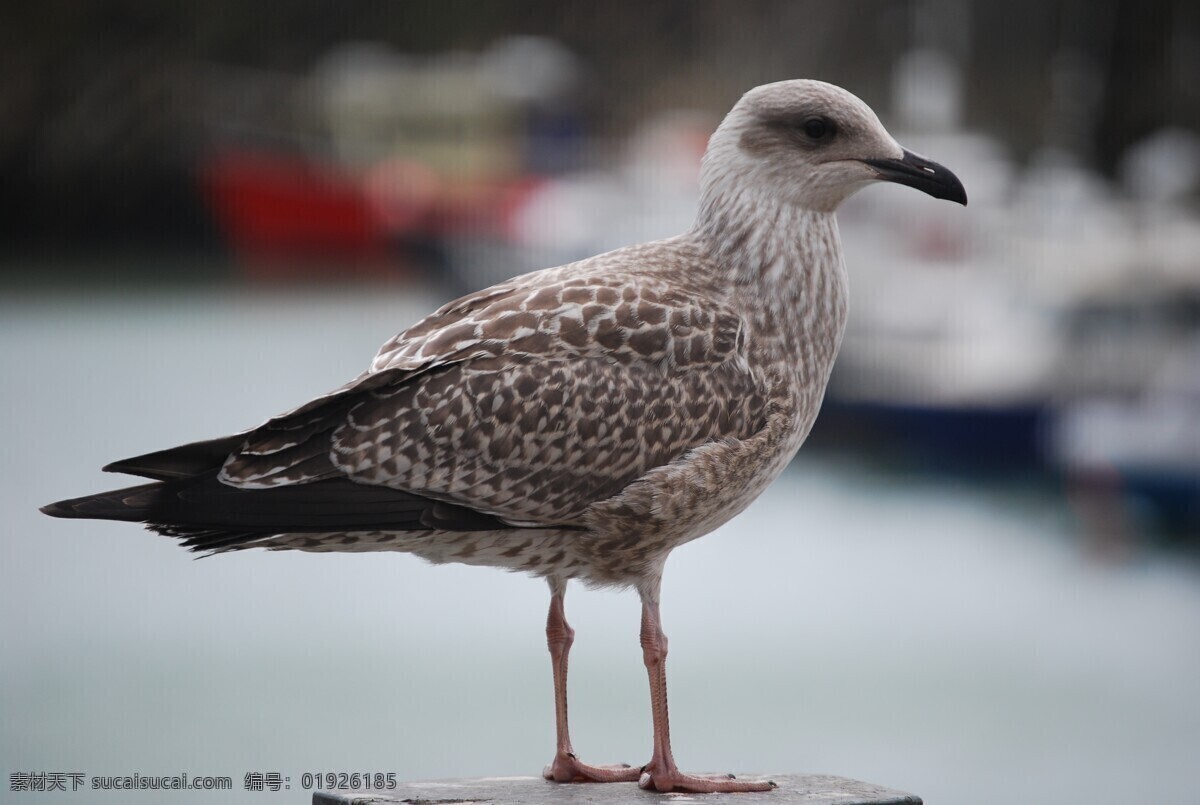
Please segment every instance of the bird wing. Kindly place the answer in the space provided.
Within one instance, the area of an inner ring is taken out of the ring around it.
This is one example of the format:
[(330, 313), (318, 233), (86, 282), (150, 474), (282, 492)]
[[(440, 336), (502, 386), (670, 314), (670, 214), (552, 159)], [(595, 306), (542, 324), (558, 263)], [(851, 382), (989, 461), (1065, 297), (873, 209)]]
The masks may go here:
[(260, 489), (342, 477), (363, 484), (388, 487), (461, 506), (517, 525), (568, 524), (592, 504), (612, 496), (655, 467), (669, 463), (696, 446), (721, 439), (743, 438), (761, 427), (763, 393), (745, 358), (744, 321), (724, 305), (642, 277), (636, 283), (611, 277), (564, 278), (498, 286), (451, 303), (383, 346), (368, 372), (346, 386), (252, 430), (223, 465), (220, 481), (244, 489)]

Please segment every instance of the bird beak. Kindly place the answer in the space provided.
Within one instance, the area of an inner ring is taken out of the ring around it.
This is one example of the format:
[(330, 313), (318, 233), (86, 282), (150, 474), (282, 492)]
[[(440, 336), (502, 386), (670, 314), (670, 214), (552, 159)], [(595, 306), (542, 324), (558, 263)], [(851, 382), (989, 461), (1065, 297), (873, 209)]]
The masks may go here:
[(967, 202), (966, 192), (960, 180), (948, 168), (903, 148), (903, 157), (899, 159), (867, 159), (862, 161), (875, 169), (880, 180), (894, 182), (915, 188), (936, 198), (950, 200), (966, 206)]

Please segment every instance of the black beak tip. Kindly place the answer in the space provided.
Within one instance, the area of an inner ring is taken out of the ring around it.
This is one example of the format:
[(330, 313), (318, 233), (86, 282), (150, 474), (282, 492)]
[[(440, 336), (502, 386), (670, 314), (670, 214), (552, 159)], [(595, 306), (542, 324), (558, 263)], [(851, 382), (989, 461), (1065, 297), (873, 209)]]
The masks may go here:
[(864, 162), (875, 169), (877, 177), (881, 180), (893, 182), (915, 188), (935, 198), (947, 200), (966, 206), (968, 202), (966, 191), (962, 183), (954, 173), (947, 168), (933, 161), (905, 149), (901, 159), (869, 159)]
[(941, 198), (958, 203), (964, 207), (968, 205), (968, 198), (964, 187), (959, 179), (951, 173), (950, 178), (954, 180), (947, 188), (947, 193)]
[(934, 169), (934, 177), (942, 182), (945, 191), (941, 198), (966, 206), (968, 202), (966, 190), (960, 179), (948, 169), (936, 163), (928, 162), (929, 166)]

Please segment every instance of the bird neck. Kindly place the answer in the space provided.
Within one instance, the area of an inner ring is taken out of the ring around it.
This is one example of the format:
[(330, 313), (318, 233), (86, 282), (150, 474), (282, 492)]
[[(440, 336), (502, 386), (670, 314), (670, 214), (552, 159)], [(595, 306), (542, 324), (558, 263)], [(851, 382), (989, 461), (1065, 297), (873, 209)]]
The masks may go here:
[(702, 240), (715, 259), (731, 302), (740, 310), (751, 330), (753, 349), (759, 349), (762, 362), (793, 367), (801, 384), (822, 391), (840, 345), (846, 317), (847, 281), (835, 213), (810, 210), (769, 198), (766, 193), (753, 190), (704, 196), (692, 235)]

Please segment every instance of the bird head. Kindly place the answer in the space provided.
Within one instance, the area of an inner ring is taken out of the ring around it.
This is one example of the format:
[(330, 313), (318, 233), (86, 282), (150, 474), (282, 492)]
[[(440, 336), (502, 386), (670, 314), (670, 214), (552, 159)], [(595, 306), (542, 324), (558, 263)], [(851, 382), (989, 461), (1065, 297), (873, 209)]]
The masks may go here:
[(967, 204), (964, 186), (950, 170), (900, 146), (865, 103), (842, 88), (815, 80), (790, 80), (759, 86), (744, 94), (712, 136), (704, 161), (701, 183), (706, 193), (727, 193), (756, 188), (795, 205), (816, 210), (831, 211), (858, 189), (877, 181), (893, 182), (916, 188), (936, 198)]

